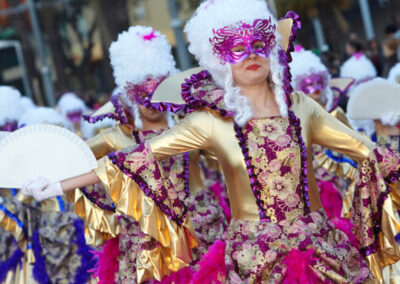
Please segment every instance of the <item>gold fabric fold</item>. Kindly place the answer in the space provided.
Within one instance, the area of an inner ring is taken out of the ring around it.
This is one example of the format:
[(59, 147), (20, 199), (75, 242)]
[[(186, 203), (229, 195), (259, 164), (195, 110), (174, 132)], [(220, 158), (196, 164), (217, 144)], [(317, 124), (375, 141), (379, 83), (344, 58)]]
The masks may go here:
[(15, 221), (4, 213), (5, 212), (0, 211), (0, 225), (3, 229), (12, 233), (15, 239), (19, 245), (22, 249), (26, 248), (26, 240), (24, 232), (22, 228), (18, 225), (16, 221)]
[(342, 217), (349, 218), (351, 217), (351, 211), (353, 199), (354, 192), (356, 184), (356, 181), (358, 174), (357, 168), (354, 167), (347, 163), (341, 163), (337, 162), (332, 159), (324, 152), (323, 152), (318, 155), (314, 157), (314, 159), (318, 165), (334, 175), (340, 178), (345, 178), (349, 183), (346, 191), (343, 197)]
[(100, 208), (86, 197), (80, 189), (76, 189), (71, 191), (65, 195), (68, 201), (74, 204), (74, 211), (78, 216), (82, 218), (85, 224), (85, 235), (86, 243), (91, 246), (99, 246), (103, 244), (108, 240), (115, 237), (119, 234), (120, 230), (119, 224), (115, 213), (104, 210)]
[(146, 273), (150, 273), (156, 279), (160, 281), (167, 271), (177, 271), (182, 268), (189, 265), (192, 260), (191, 249), (199, 245), (190, 224), (188, 216), (181, 226), (168, 218), (160, 209), (151, 198), (147, 197), (133, 180), (122, 172), (106, 157), (98, 161), (98, 166), (96, 173), (103, 184), (105, 189), (112, 199), (116, 207), (117, 212), (134, 218), (138, 222), (142, 232), (152, 237), (162, 245), (162, 249), (151, 252), (142, 252), (139, 258), (142, 264), (138, 269), (138, 279), (147, 278)]
[(23, 265), (18, 265), (15, 271), (11, 270), (8, 272), (4, 282), (4, 284), (25, 284), (29, 283), (30, 284), (34, 284), (39, 283), (33, 277), (33, 265), (26, 262), (26, 261), (23, 257), (22, 264)]

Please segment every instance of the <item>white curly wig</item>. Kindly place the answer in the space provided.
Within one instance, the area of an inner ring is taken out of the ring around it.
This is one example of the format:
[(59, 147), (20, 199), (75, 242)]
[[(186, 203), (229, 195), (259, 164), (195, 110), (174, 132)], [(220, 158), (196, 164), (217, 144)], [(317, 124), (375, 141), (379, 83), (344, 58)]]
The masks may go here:
[[(124, 105), (131, 110), (134, 116), (135, 126), (139, 129), (143, 128), (143, 123), (140, 117), (139, 109), (136, 103), (131, 101), (125, 94), (125, 88), (128, 83), (134, 85), (143, 83), (147, 79), (165, 77), (173, 75), (177, 73), (176, 63), (172, 55), (172, 49), (167, 40), (166, 36), (155, 30), (151, 27), (139, 26), (134, 26), (125, 31), (120, 33), (117, 40), (111, 44), (109, 50), (111, 63), (113, 70), (114, 79), (117, 86), (115, 94), (121, 94), (121, 99)], [(166, 114), (169, 127), (175, 126), (175, 124), (170, 113)]]
[(349, 77), (355, 79), (355, 85), (356, 85), (367, 80), (375, 78), (377, 76), (377, 72), (375, 67), (371, 61), (365, 55), (361, 55), (358, 59), (358, 57), (354, 55), (344, 62), (340, 68), (340, 77)]
[[(210, 72), (217, 85), (223, 88), (226, 93), (224, 97), (224, 101), (228, 109), (235, 113), (235, 121), (241, 126), (245, 124), (253, 115), (251, 107), (247, 98), (241, 94), (240, 88), (234, 86), (233, 76), (230, 64), (221, 64), (217, 56), (213, 54), (213, 47), (208, 39), (213, 38), (213, 29), (217, 29), (243, 22), (251, 25), (257, 19), (266, 19), (271, 18), (271, 23), (277, 27), (277, 21), (272, 13), (268, 8), (266, 2), (262, 0), (207, 0), (202, 3), (188, 22), (185, 28), (185, 32), (189, 42), (189, 50), (196, 58), (201, 66)], [(280, 41), (281, 37), (276, 29), (275, 36), (277, 44), (272, 50), (270, 56), (272, 86), (274, 91), (276, 100), (279, 106), (280, 112), (283, 117), (287, 117), (288, 113), (282, 81), (284, 72), (283, 66), (279, 62)]]
[(88, 109), (84, 101), (75, 94), (73, 93), (66, 93), (62, 95), (57, 104), (57, 108), (58, 108), (62, 115), (67, 116), (68, 113), (80, 111), (83, 112)]
[(72, 130), (71, 126), (68, 120), (65, 118), (58, 112), (55, 109), (46, 107), (35, 107), (37, 108), (32, 108), (25, 112), (23, 116), (19, 119), (18, 123), (19, 127), (39, 124), (49, 124), (56, 125)]
[(331, 110), (333, 103), (333, 93), (329, 85), (331, 78), (328, 68), (322, 63), (321, 59), (310, 50), (300, 49), (295, 51), (291, 53), (293, 62), (289, 63), (293, 83), (292, 84), (295, 91), (300, 91), (296, 89), (296, 82), (299, 77), (303, 75), (309, 75), (313, 73), (320, 72), (327, 72), (328, 76), (328, 84), (323, 91), (322, 96), (322, 101), (325, 105), (326, 110)]
[(21, 93), (16, 89), (12, 87), (6, 86), (0, 86), (0, 125), (4, 125), (7, 122), (17, 121), (23, 114), (25, 110), (20, 98), (21, 98)]
[(120, 89), (124, 89), (127, 83), (134, 84), (138, 84), (142, 83), (148, 78), (157, 78), (167, 76), (176, 71), (176, 64), (171, 52), (171, 47), (167, 40), (166, 36), (155, 30), (151, 27), (139, 26), (134, 26), (125, 31), (120, 33), (117, 40), (111, 44), (109, 50), (111, 63), (116, 84)]
[(398, 63), (392, 67), (389, 72), (388, 79), (389, 81), (397, 83), (400, 83), (400, 63)]

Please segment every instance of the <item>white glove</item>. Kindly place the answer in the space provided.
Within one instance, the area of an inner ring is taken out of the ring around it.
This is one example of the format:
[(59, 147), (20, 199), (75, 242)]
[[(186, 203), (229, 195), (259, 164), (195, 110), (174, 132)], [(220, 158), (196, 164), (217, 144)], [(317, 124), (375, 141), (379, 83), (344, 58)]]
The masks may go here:
[(390, 112), (388, 112), (381, 115), (381, 121), (383, 125), (387, 125), (394, 126), (398, 125), (400, 121), (400, 113), (396, 113), (392, 111)]
[(31, 196), (37, 201), (41, 201), (54, 197), (63, 195), (62, 187), (60, 182), (51, 183), (48, 179), (42, 177), (39, 177), (32, 179), (25, 182), (22, 188), (22, 194), (26, 195)]

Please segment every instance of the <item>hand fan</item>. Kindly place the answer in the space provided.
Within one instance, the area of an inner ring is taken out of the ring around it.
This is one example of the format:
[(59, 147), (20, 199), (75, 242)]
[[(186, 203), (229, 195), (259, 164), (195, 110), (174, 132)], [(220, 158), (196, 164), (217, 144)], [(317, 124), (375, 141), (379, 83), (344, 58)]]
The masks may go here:
[(0, 187), (5, 188), (21, 188), (26, 180), (40, 176), (47, 178), (53, 181), (59, 181), (84, 174), (89, 172), (97, 167), (97, 163), (95, 158), (89, 147), (75, 134), (61, 127), (41, 124), (24, 127), (8, 135), (0, 141)]
[(382, 114), (393, 111), (393, 112), (400, 113), (400, 85), (381, 78), (377, 78), (360, 85), (351, 93), (347, 108), (347, 112), (350, 119), (370, 119), (375, 120), (381, 118)]
[(4, 139), (4, 138), (10, 134), (12, 133), (10, 132), (4, 131), (0, 131), (0, 140)]

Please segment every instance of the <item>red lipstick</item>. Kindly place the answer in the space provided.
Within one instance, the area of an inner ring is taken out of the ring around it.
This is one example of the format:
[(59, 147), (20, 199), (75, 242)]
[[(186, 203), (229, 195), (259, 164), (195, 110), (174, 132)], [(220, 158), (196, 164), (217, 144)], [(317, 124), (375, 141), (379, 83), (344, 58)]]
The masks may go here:
[(253, 71), (257, 71), (261, 66), (257, 64), (254, 64), (249, 66), (245, 69)]

